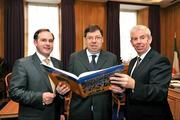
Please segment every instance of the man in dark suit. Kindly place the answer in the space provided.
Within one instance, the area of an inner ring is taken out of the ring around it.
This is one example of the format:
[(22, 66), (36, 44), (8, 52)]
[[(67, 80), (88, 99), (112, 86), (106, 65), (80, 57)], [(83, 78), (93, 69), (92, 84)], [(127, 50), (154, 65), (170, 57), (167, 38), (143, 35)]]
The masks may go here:
[(41, 64), (42, 63), (46, 63), (50, 65), (58, 68), (62, 68), (62, 62), (52, 57), (49, 56), (53, 49), (54, 37), (54, 35), (47, 29), (39, 29), (34, 35), (34, 46), (35, 44), (37, 50), (36, 53), (31, 56), (23, 58), (20, 59), (15, 62), (12, 73), (12, 78), (10, 82), (10, 95), (11, 99), (19, 103), (19, 110), (18, 119), (21, 120), (63, 120), (65, 119), (62, 112), (64, 106), (64, 102), (63, 95), (65, 95), (70, 89), (69, 85), (67, 83), (61, 82), (56, 87), (48, 76), (48, 74)]
[[(103, 39), (103, 35), (102, 31), (99, 26), (95, 25), (90, 25), (89, 27), (85, 29), (84, 36), (85, 37), (86, 49), (82, 50), (83, 51), (73, 53), (70, 58), (69, 67), (68, 66), (69, 71), (77, 75), (77, 76), (82, 73), (84, 72), (106, 68), (113, 66), (117, 64), (117, 56), (109, 52), (102, 50)], [(85, 98), (83, 98), (74, 93), (73, 92), (72, 97), (70, 105), (70, 120), (111, 120), (112, 115), (112, 98), (111, 93), (109, 90), (108, 92), (104, 92), (95, 94)], [(94, 54), (95, 56), (95, 66), (92, 67), (93, 57)]]
[(171, 78), (171, 65), (168, 59), (167, 58), (162, 56), (157, 52), (150, 47), (151, 41), (152, 43), (152, 38), (150, 30), (146, 26), (140, 25), (136, 25), (138, 26), (133, 27), (130, 34), (131, 38), (131, 43), (132, 45), (135, 49), (138, 55), (138, 56), (131, 60), (129, 66), (128, 73), (129, 75), (117, 73), (116, 72), (115, 76), (110, 78), (112, 84), (116, 84), (117, 85), (113, 85), (109, 88), (114, 92), (116, 93), (120, 93), (122, 92), (126, 89), (126, 116), (127, 120), (173, 120), (172, 115), (167, 101), (168, 89)]

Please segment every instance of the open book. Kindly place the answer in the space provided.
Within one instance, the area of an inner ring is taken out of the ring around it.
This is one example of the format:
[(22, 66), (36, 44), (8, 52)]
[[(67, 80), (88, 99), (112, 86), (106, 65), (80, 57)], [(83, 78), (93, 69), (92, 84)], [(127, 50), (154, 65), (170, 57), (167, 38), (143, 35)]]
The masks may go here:
[(71, 90), (77, 94), (83, 97), (85, 97), (96, 93), (99, 92), (107, 91), (110, 84), (109, 77), (115, 73), (116, 72), (122, 72), (124, 69), (124, 65), (122, 64), (114, 66), (104, 69), (93, 71), (85, 72), (76, 77), (76, 75), (66, 71), (53, 67), (46, 65), (42, 63), (42, 64), (48, 72), (51, 78), (55, 85), (57, 85), (59, 81), (63, 80), (68, 81), (71, 87)]

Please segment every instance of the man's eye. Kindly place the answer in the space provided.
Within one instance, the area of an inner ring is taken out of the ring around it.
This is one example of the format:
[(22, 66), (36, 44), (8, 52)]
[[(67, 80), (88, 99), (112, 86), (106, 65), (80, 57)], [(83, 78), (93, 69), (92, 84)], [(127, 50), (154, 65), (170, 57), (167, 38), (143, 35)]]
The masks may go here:
[(50, 38), (49, 42), (53, 42), (55, 40), (51, 39)]
[(132, 38), (133, 41), (137, 40), (139, 38)]
[(92, 37), (88, 37), (85, 39), (91, 40), (94, 38)]
[(46, 42), (48, 40), (44, 39), (41, 39), (42, 42)]
[(101, 38), (103, 37), (99, 36), (94, 38), (97, 40), (103, 39)]
[(140, 39), (144, 39), (145, 37), (146, 36), (141, 36)]

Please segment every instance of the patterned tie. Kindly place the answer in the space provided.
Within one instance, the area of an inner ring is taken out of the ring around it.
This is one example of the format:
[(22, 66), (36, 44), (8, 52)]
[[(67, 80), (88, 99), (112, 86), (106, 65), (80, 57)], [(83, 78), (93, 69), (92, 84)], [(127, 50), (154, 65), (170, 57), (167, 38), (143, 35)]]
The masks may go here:
[(45, 60), (44, 58), (44, 62), (48, 65), (50, 65), (50, 59), (46, 58)]
[[(49, 79), (53, 92), (55, 92), (55, 85), (49, 76), (48, 75)], [(47, 58), (43, 60), (47, 65), (50, 65), (50, 59)]]
[(95, 57), (96, 59), (97, 55), (92, 55), (92, 61), (91, 62), (93, 71), (94, 70), (96, 70), (96, 66)]
[(138, 67), (140, 63), (141, 59), (142, 58), (138, 57), (137, 56), (136, 65), (134, 69), (131, 73), (131, 76), (134, 76), (134, 70), (135, 72)]
[(136, 62), (137, 61), (135, 69), (136, 68), (139, 66), (141, 59), (140, 57), (137, 57), (137, 58)]

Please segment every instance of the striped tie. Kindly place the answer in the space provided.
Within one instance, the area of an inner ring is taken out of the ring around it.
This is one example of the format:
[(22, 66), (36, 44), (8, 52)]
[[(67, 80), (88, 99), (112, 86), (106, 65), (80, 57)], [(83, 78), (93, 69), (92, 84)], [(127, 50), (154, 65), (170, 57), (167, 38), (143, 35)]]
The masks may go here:
[[(48, 75), (49, 79), (53, 92), (55, 92), (55, 85), (49, 76)], [(47, 65), (50, 65), (50, 59), (47, 58), (43, 60)]]
[(140, 57), (137, 57), (137, 58), (136, 62), (137, 61), (135, 69), (136, 68), (139, 66), (141, 59)]

